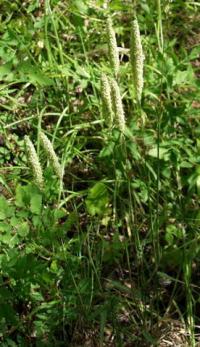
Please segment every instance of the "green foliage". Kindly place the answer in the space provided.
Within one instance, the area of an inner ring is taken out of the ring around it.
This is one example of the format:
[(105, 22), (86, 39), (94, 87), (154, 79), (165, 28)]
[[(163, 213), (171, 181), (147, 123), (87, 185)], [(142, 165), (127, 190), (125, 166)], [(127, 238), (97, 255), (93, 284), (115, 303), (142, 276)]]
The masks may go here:
[[(0, 156), (0, 345), (5, 346), (75, 346), (88, 345), (139, 346), (160, 345), (164, 341), (155, 327), (168, 331), (167, 320), (180, 323), (180, 332), (170, 331), (169, 338), (184, 331), (181, 321), (186, 323), (184, 343), (194, 347), (199, 320), (199, 229), (200, 225), (199, 198), (200, 191), (199, 62), (198, 30), (199, 26), (199, 5), (190, 1), (108, 1), (107, 9), (104, 1), (46, 1), (11, 1), (0, 1), (1, 16), (0, 69), (1, 87)], [(120, 65), (117, 77), (125, 119), (122, 133), (118, 127), (107, 124), (105, 108), (102, 104), (100, 77), (103, 73), (110, 78), (113, 74), (108, 63), (106, 20), (108, 16), (112, 17), (119, 53)], [(130, 25), (136, 12), (144, 54), (144, 85), (141, 103), (136, 102), (130, 63)], [(40, 192), (29, 170), (24, 145), (25, 134), (33, 140), (44, 177), (44, 189)], [(51, 141), (65, 174), (58, 180), (41, 145), (40, 136), (41, 128)]]
[(103, 215), (107, 209), (109, 201), (108, 191), (105, 184), (102, 182), (98, 182), (89, 190), (88, 195), (86, 200), (86, 204), (88, 212), (92, 215), (96, 215), (95, 214), (99, 215)]

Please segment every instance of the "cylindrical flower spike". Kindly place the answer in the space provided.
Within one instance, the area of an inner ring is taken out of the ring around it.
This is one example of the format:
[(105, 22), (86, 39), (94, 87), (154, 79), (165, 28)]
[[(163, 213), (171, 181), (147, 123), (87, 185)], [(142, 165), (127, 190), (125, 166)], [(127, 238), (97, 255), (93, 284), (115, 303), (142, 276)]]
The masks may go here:
[(114, 117), (112, 106), (111, 89), (110, 84), (108, 78), (105, 74), (102, 74), (101, 79), (101, 91), (103, 103), (105, 110), (108, 114), (106, 121), (108, 121), (109, 125), (112, 126), (113, 122), (113, 115)]
[(112, 25), (112, 21), (110, 17), (108, 17), (107, 20), (107, 33), (108, 45), (110, 64), (112, 69), (114, 73), (114, 76), (117, 77), (119, 70), (119, 55), (116, 38), (114, 30)]
[(117, 123), (118, 126), (121, 131), (124, 132), (125, 126), (125, 118), (122, 101), (120, 91), (118, 84), (115, 79), (110, 79), (111, 90), (112, 96), (113, 108), (114, 110)]
[(130, 53), (130, 59), (132, 67), (132, 69), (134, 84), (137, 99), (140, 103), (141, 99), (144, 81), (143, 78), (143, 67), (144, 57), (141, 40), (139, 27), (137, 19), (133, 19), (135, 20), (132, 23), (131, 32)]
[(33, 144), (28, 136), (25, 136), (25, 143), (27, 152), (28, 160), (31, 166), (35, 180), (37, 186), (42, 190), (44, 186), (44, 183), (42, 170), (37, 153)]
[(60, 164), (57, 156), (55, 152), (52, 144), (45, 134), (41, 132), (40, 135), (41, 145), (42, 143), (43, 148), (46, 153), (47, 156), (51, 162), (54, 169), (55, 173), (59, 179), (62, 179), (62, 168)]

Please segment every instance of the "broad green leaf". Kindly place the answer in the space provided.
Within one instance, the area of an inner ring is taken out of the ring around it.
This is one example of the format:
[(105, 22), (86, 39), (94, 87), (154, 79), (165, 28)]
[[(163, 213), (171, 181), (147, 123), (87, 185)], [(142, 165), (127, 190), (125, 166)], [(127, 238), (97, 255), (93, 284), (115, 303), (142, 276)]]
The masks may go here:
[(68, 220), (64, 223), (63, 228), (66, 233), (67, 232), (71, 230), (72, 226), (76, 224), (78, 219), (78, 215), (76, 211), (71, 212), (68, 216), (67, 219)]
[(6, 244), (10, 245), (11, 241), (11, 240), (13, 237), (14, 236), (10, 233), (12, 232), (8, 232), (7, 230), (7, 232), (0, 235), (0, 241)]
[(23, 237), (27, 236), (29, 232), (29, 226), (27, 222), (25, 222), (21, 223), (18, 227), (18, 234)]
[(22, 186), (18, 185), (16, 189), (16, 198), (15, 202), (16, 206), (21, 207), (27, 207), (30, 203), (31, 205), (31, 199), (36, 195), (40, 195), (37, 187), (31, 184), (30, 184), (26, 186)]
[(11, 227), (10, 224), (7, 223), (7, 221), (5, 222), (0, 222), (0, 232), (6, 233), (4, 232), (10, 232), (11, 231)]
[(14, 214), (14, 210), (12, 206), (10, 206), (8, 202), (4, 196), (1, 196), (0, 199), (0, 220), (3, 220), (7, 218), (12, 216)]
[(4, 76), (6, 76), (10, 74), (12, 69), (12, 63), (8, 62), (10, 63), (3, 64), (5, 65), (0, 66), (0, 80), (2, 80)]
[(24, 207), (25, 205), (25, 194), (24, 187), (23, 187), (19, 185), (18, 185), (16, 189), (16, 194), (15, 203), (17, 207)]
[(73, 0), (72, 4), (73, 4), (72, 10), (73, 9), (79, 13), (82, 14), (86, 14), (88, 9), (88, 7), (87, 2), (82, 0), (83, 1), (77, 0)]
[(106, 185), (104, 183), (100, 182), (98, 182), (90, 189), (86, 200), (86, 204), (88, 212), (92, 215), (98, 214), (96, 215), (102, 215), (104, 214), (109, 202), (109, 197)]
[(57, 221), (58, 220), (66, 216), (66, 210), (62, 209), (55, 209), (54, 213), (54, 217)]
[(53, 81), (41, 70), (36, 66), (33, 65), (29, 62), (25, 62), (19, 66), (19, 72), (21, 77), (35, 85), (45, 86), (49, 86), (53, 84)]
[(192, 68), (191, 67), (187, 69), (189, 70), (181, 71), (179, 70), (175, 73), (173, 81), (173, 85), (180, 85), (189, 84), (193, 82), (194, 80), (194, 76)]
[(31, 1), (30, 5), (28, 6), (27, 11), (29, 13), (33, 12), (35, 9), (39, 8), (40, 5), (39, 0), (33, 0), (35, 1)]
[(169, 245), (173, 245), (174, 239), (182, 239), (184, 236), (184, 230), (180, 228), (179, 229), (176, 225), (170, 224), (172, 225), (168, 225), (166, 229), (165, 239)]
[(38, 194), (36, 194), (32, 196), (30, 202), (30, 209), (33, 214), (35, 214), (39, 215), (41, 213), (42, 203), (42, 196)]
[(199, 45), (195, 47), (191, 50), (191, 51), (189, 55), (189, 59), (191, 60), (198, 59), (199, 58), (200, 50), (200, 46)]
[(89, 79), (90, 77), (89, 73), (88, 73), (84, 67), (77, 65), (76, 66), (76, 73), (80, 76), (84, 78), (85, 78)]
[(21, 222), (21, 220), (15, 216), (14, 216), (10, 219), (10, 223), (12, 227), (14, 227), (18, 226)]
[(50, 270), (53, 272), (57, 273), (59, 270), (58, 264), (56, 260), (53, 260), (50, 266)]
[(99, 155), (100, 158), (108, 157), (111, 156), (111, 153), (112, 155), (114, 150), (115, 144), (114, 142), (110, 142), (107, 146), (102, 149)]
[(157, 146), (156, 146), (154, 147), (153, 148), (149, 150), (148, 155), (155, 158), (158, 158), (158, 153), (159, 155), (159, 159), (168, 160), (169, 154), (169, 149), (162, 147), (159, 148), (159, 153), (158, 150)]

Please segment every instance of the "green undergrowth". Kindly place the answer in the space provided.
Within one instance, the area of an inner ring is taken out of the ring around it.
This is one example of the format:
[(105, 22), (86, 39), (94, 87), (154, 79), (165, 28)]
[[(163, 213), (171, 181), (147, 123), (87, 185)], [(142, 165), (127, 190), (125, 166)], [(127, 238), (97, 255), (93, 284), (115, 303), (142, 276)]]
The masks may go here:
[[(199, 3), (188, 1), (110, 1), (107, 8), (103, 1), (27, 1), (4, 1), (0, 2), (1, 15), (0, 30), (1, 35), (0, 50), (0, 106), (1, 110), (0, 125), (0, 334), (1, 346), (118, 346), (162, 346), (162, 336), (170, 340), (169, 333), (173, 335), (173, 343), (179, 345), (175, 338), (182, 336), (183, 346), (196, 346), (199, 333), (199, 287), (200, 223), (199, 200), (200, 189), (199, 92)], [(124, 134), (116, 127), (111, 128), (102, 101), (100, 77), (102, 73), (113, 76), (108, 60), (106, 22), (108, 14), (112, 16), (120, 57), (120, 67), (118, 79), (126, 120)], [(141, 104), (137, 103), (130, 63), (130, 23), (137, 11), (144, 53), (144, 87)], [(34, 145), (42, 167), (44, 187), (40, 190), (30, 168), (24, 141), (27, 134)], [(56, 177), (51, 160), (47, 158), (39, 138), (42, 130), (51, 141), (63, 171), (63, 178)], [(176, 321), (180, 325), (178, 331), (173, 330)], [(167, 330), (167, 321), (171, 321), (171, 331)]]

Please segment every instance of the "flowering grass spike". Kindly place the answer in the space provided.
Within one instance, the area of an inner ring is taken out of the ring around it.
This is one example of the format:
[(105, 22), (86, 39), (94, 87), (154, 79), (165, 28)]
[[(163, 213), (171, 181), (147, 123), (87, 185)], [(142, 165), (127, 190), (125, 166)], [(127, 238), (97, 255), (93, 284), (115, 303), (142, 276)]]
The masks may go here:
[(116, 119), (119, 129), (123, 132), (125, 128), (125, 117), (123, 107), (122, 100), (119, 87), (117, 82), (113, 79), (110, 79), (111, 90), (112, 96), (113, 107), (115, 114)]
[(137, 19), (135, 19), (132, 23), (131, 32), (130, 53), (130, 59), (132, 67), (132, 69), (134, 84), (137, 99), (140, 103), (141, 99), (144, 81), (143, 80), (143, 66), (144, 58), (141, 40), (139, 27)]
[(62, 168), (60, 164), (57, 156), (55, 152), (52, 144), (45, 134), (41, 132), (40, 135), (41, 145), (42, 143), (43, 148), (45, 151), (47, 156), (51, 162), (55, 172), (59, 179), (62, 179)]
[(115, 32), (112, 25), (112, 21), (110, 17), (108, 17), (107, 20), (107, 33), (108, 45), (110, 64), (112, 69), (114, 73), (114, 76), (117, 77), (119, 70), (119, 56)]
[(25, 136), (25, 143), (27, 152), (28, 160), (31, 166), (35, 180), (37, 186), (42, 190), (44, 186), (44, 183), (42, 170), (37, 153), (33, 144), (28, 136)]
[(112, 104), (111, 89), (108, 77), (104, 74), (102, 74), (101, 79), (101, 91), (103, 103), (105, 110), (108, 114), (106, 121), (108, 121), (110, 126), (112, 126), (113, 120), (113, 113)]

